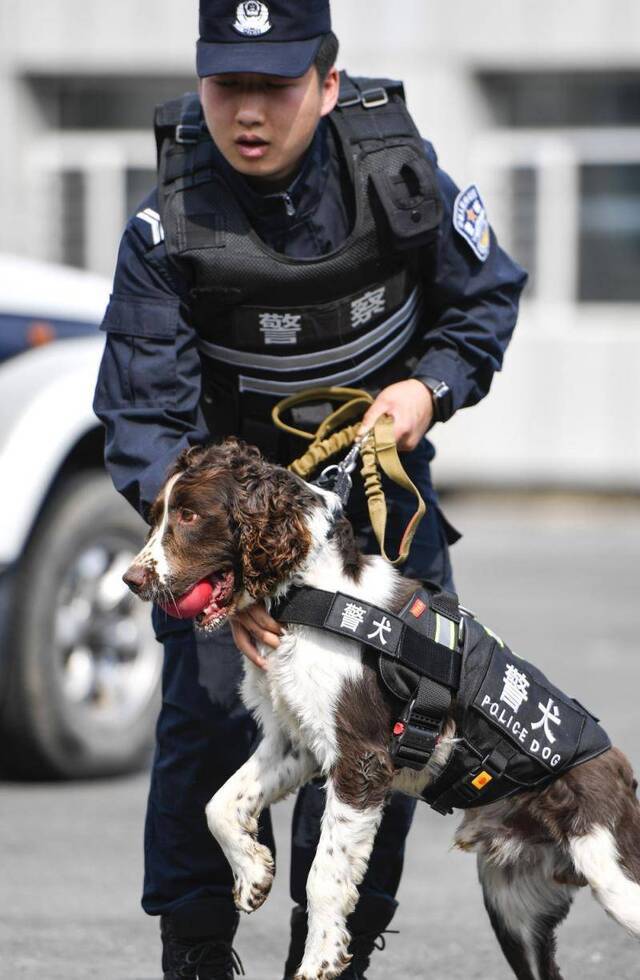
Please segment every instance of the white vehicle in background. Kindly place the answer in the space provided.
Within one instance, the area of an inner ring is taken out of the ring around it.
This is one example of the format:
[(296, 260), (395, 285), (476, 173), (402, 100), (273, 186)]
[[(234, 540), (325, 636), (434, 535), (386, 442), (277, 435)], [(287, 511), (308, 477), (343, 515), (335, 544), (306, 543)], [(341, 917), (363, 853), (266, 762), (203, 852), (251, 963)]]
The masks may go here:
[(120, 578), (145, 537), (145, 524), (115, 491), (103, 465), (103, 431), (90, 406), (104, 340), (98, 329), (108, 298), (109, 282), (88, 273), (0, 255), (0, 598), (0, 763), (5, 770), (25, 777), (77, 777), (116, 774), (134, 769), (146, 762), (152, 742), (161, 672), (161, 648), (155, 641), (147, 607), (135, 600)]

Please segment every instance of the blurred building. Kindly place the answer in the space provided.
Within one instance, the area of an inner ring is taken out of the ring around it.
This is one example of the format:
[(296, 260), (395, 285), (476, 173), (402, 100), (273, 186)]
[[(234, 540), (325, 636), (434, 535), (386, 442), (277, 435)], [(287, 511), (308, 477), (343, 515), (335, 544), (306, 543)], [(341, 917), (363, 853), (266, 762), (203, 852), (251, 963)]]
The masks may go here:
[[(477, 182), (502, 243), (532, 272), (521, 324), (492, 397), (472, 412), (462, 412), (436, 437), (441, 450), (437, 473), (442, 481), (640, 487), (640, 5), (636, 0), (538, 0), (534, 3), (494, 0), (481, 6), (468, 0), (400, 0), (334, 0), (334, 22), (342, 43), (341, 63), (354, 72), (404, 77), (410, 105), (424, 134), (435, 142), (442, 164), (461, 185)], [(50, 0), (40, 4), (0, 0), (0, 104), (4, 133), (0, 167), (0, 250), (79, 265), (110, 275), (123, 223), (154, 181), (154, 146), (150, 125), (154, 104), (192, 88), (197, 0)]]

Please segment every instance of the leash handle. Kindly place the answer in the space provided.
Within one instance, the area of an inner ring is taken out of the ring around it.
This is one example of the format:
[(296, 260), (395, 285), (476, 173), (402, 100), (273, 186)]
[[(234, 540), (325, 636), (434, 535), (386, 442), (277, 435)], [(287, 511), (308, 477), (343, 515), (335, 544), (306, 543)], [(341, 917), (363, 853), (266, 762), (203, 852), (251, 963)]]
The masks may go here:
[[(365, 486), (371, 523), (383, 557), (394, 566), (406, 561), (416, 530), (426, 511), (426, 503), (404, 469), (398, 455), (396, 442), (393, 432), (393, 418), (386, 414), (379, 417), (374, 426), (373, 431), (374, 438), (363, 445), (361, 450), (362, 464), (361, 472)], [(385, 547), (387, 512), (386, 501), (377, 469), (376, 461), (391, 480), (414, 496), (416, 500), (416, 509), (404, 531), (400, 543), (397, 556), (393, 559), (388, 556)]]
[[(293, 395), (278, 402), (272, 409), (272, 420), (276, 427), (287, 433), (304, 439), (313, 443), (319, 442), (342, 425), (361, 414), (375, 400), (368, 392), (358, 389), (331, 386), (313, 388)], [(337, 402), (340, 406), (329, 414), (315, 432), (297, 428), (284, 421), (282, 417), (284, 413), (297, 406), (321, 401)]]
[[(426, 505), (419, 492), (405, 471), (399, 458), (393, 430), (393, 418), (386, 414), (376, 421), (373, 430), (359, 437), (360, 421), (338, 427), (353, 419), (359, 419), (374, 400), (368, 392), (358, 389), (335, 387), (309, 389), (291, 396), (277, 403), (272, 410), (272, 419), (277, 428), (311, 442), (307, 451), (288, 466), (289, 470), (306, 480), (321, 463), (342, 450), (349, 450), (343, 462), (324, 470), (319, 479), (326, 478), (331, 470), (337, 475), (335, 489), (345, 506), (351, 486), (350, 475), (359, 452), (361, 457), (361, 470), (371, 523), (382, 556), (394, 566), (406, 561), (418, 524), (426, 512)], [(385, 548), (387, 505), (377, 464), (388, 477), (416, 498), (416, 509), (403, 533), (397, 556), (390, 559)], [(297, 406), (319, 401), (338, 402), (340, 406), (329, 414), (314, 433), (294, 427), (283, 420), (282, 414)]]

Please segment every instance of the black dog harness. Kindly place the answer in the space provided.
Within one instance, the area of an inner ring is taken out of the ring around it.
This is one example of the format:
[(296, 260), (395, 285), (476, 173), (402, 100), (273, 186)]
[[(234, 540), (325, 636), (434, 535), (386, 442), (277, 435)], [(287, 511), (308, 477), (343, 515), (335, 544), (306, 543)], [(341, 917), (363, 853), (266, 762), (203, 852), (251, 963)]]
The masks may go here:
[(516, 656), (495, 634), (477, 621), (452, 593), (419, 588), (397, 615), (352, 596), (303, 587), (293, 589), (272, 607), (271, 614), (281, 622), (315, 627), (355, 640), (377, 655), (378, 677), (397, 706), (397, 719), (392, 729), (390, 750), (395, 766), (421, 770), (428, 764), (440, 739), (445, 718), (451, 711), (458, 730), (450, 757), (421, 795), (440, 814), (487, 804), (527, 789), (542, 788), (566, 771), (605, 752), (611, 743), (596, 717), (549, 682), (535, 666)]

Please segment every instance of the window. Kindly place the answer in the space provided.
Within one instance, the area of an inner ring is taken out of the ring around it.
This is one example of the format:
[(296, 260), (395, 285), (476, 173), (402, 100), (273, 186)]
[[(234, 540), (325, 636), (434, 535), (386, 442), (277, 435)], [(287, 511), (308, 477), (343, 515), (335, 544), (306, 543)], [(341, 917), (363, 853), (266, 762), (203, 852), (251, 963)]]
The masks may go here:
[(481, 88), (499, 125), (518, 128), (585, 126), (590, 127), (606, 127), (636, 125), (640, 124), (640, 75), (636, 72), (551, 72), (486, 73), (479, 77)]
[(509, 235), (511, 255), (530, 274), (524, 295), (530, 297), (535, 296), (536, 264), (536, 233), (537, 173), (533, 167), (516, 167), (511, 170), (510, 204), (511, 228)]
[(60, 178), (62, 219), (60, 230), (61, 237), (60, 244), (60, 258), (63, 263), (80, 268), (85, 267), (86, 252), (85, 229), (86, 211), (85, 188), (85, 180), (82, 171), (68, 170), (61, 173)]
[(138, 168), (129, 168), (126, 174), (126, 214), (132, 215), (135, 211), (156, 185), (157, 179), (155, 170)]
[(587, 301), (640, 301), (640, 163), (629, 165), (588, 165), (581, 168), (580, 222), (579, 229), (580, 252), (579, 273), (579, 299)]
[(640, 72), (511, 72), (481, 74), (478, 82), (499, 128), (487, 134), (485, 145), (495, 142), (494, 167), (508, 178), (510, 227), (509, 243), (515, 258), (531, 272), (528, 294), (548, 301), (640, 302)]
[(197, 80), (191, 76), (158, 77), (152, 76), (65, 76), (31, 75), (25, 80), (46, 125), (59, 130), (82, 129), (150, 129), (155, 106), (171, 99), (179, 98), (184, 92), (196, 90)]

